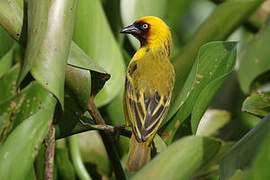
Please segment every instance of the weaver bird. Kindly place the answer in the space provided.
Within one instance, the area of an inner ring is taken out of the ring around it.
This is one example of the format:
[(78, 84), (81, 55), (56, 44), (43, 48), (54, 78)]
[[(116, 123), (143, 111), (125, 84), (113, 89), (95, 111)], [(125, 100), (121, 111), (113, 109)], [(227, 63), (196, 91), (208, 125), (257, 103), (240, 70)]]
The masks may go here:
[(120, 33), (126, 33), (135, 36), (140, 42), (141, 46), (130, 61), (127, 71), (123, 101), (126, 121), (126, 125), (132, 127), (132, 135), (131, 137), (127, 163), (127, 167), (131, 172), (135, 172), (142, 168), (151, 158), (151, 147), (152, 141), (159, 127), (167, 114), (174, 84), (174, 78), (175, 76), (174, 69), (170, 61), (170, 54), (172, 46), (172, 40), (170, 31), (167, 25), (159, 18), (151, 16), (147, 16), (135, 21), (133, 24), (122, 29)]

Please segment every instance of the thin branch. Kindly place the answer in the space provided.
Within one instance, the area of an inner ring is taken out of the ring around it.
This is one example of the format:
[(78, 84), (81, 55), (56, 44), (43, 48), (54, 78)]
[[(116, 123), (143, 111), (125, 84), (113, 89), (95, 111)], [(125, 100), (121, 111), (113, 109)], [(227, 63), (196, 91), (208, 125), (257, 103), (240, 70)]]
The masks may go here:
[[(123, 180), (121, 179), (125, 180), (126, 178), (120, 162), (119, 153), (118, 155), (117, 149), (114, 142), (112, 137), (111, 134), (105, 131), (100, 131), (100, 134), (104, 142), (104, 143), (106, 150), (107, 151), (115, 173), (116, 179)], [(99, 125), (103, 125), (103, 127), (106, 127), (106, 124), (100, 113), (98, 109), (94, 103), (94, 95), (91, 95), (87, 108), (89, 112), (92, 117), (96, 122)]]
[(55, 141), (55, 126), (53, 123), (50, 128), (47, 136), (45, 140), (45, 162), (44, 179), (47, 180), (53, 180), (53, 175), (54, 163), (54, 159)]
[(131, 138), (131, 131), (125, 129), (125, 127), (121, 126), (113, 126), (105, 124), (106, 125), (99, 125), (99, 124), (97, 125), (88, 123), (81, 121), (80, 122), (85, 126), (87, 126), (96, 130), (101, 130), (117, 135), (121, 135), (126, 137)]

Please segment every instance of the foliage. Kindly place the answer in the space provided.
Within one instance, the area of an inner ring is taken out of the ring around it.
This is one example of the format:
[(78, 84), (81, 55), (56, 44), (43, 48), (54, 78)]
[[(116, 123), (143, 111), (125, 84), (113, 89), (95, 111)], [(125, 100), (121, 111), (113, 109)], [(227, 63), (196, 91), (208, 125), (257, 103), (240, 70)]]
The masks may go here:
[[(44, 179), (44, 174), (57, 179), (214, 179), (269, 179), (270, 175), (268, 170), (270, 138), (270, 66), (269, 62), (270, 23), (269, 0), (201, 0), (197, 1), (183, 0), (179, 1), (171, 0), (118, 0), (114, 1), (106, 0), (53, 0), (49, 1), (35, 0), (0, 0), (0, 179)], [(174, 47), (171, 59), (175, 68), (176, 78), (172, 101), (168, 115), (154, 140), (158, 153), (153, 160), (135, 174), (131, 174), (126, 170), (125, 165), (129, 143), (129, 128), (117, 130), (114, 126), (125, 123), (122, 105), (122, 98), (126, 66), (139, 46), (137, 41), (131, 36), (126, 37), (119, 34), (120, 28), (130, 24), (141, 16), (153, 15), (160, 17), (169, 25), (172, 32)], [(206, 13), (207, 19), (197, 18)], [(190, 36), (189, 31), (191, 27), (194, 33)]]

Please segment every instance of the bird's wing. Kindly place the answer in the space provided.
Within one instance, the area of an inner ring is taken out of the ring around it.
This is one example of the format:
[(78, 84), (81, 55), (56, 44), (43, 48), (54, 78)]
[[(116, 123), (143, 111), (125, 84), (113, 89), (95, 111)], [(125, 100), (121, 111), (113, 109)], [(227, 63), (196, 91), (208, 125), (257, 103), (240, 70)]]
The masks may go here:
[(132, 79), (128, 76), (126, 80), (125, 89), (124, 102), (125, 100), (127, 118), (128, 118), (132, 127), (134, 133), (138, 142), (144, 142), (150, 137), (156, 133), (162, 121), (166, 115), (168, 111), (169, 106), (171, 97), (171, 92), (169, 97), (164, 95), (160, 95), (157, 90), (151, 95), (133, 87), (134, 85)]

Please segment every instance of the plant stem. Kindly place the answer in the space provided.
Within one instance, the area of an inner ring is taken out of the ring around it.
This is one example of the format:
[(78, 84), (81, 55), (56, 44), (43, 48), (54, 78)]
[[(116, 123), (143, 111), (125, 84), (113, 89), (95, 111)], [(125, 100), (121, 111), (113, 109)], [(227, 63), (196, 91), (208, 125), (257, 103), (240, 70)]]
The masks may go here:
[(78, 139), (76, 135), (73, 135), (68, 137), (69, 142), (69, 146), (71, 155), (72, 163), (73, 161), (74, 167), (76, 172), (79, 177), (79, 179), (84, 180), (91, 180), (91, 178), (88, 172), (83, 163), (80, 152), (78, 143)]
[(99, 111), (94, 103), (94, 97), (96, 96), (92, 95), (91, 96), (89, 100), (88, 106), (87, 108), (89, 112), (93, 118), (96, 122), (97, 124), (102, 125), (106, 125), (106, 124)]
[(47, 136), (45, 140), (45, 162), (44, 179), (47, 180), (52, 180), (53, 178), (54, 161), (55, 143), (55, 126), (53, 123), (50, 128)]
[[(115, 144), (112, 137), (108, 132), (100, 131), (100, 134), (104, 142), (106, 150), (109, 156), (113, 168), (115, 173), (116, 179), (123, 180), (121, 179), (126, 179), (125, 175), (123, 170), (119, 159), (119, 155), (115, 146)], [(96, 122), (99, 125), (106, 125), (106, 124), (100, 113), (98, 109), (94, 103), (94, 95), (91, 95), (87, 108), (89, 112), (92, 117)]]

